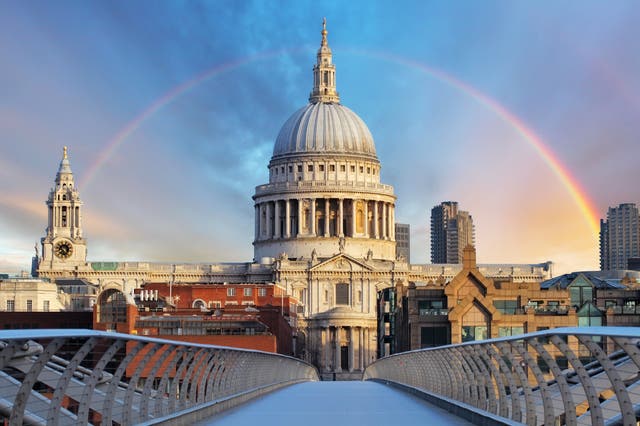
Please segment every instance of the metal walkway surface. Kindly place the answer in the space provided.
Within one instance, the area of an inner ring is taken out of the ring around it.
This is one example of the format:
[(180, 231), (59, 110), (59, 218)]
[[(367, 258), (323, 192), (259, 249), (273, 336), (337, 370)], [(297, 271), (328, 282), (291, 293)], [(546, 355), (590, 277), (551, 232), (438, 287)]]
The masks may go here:
[(196, 423), (197, 426), (212, 425), (220, 426), (231, 425), (265, 425), (298, 424), (302, 426), (381, 425), (410, 425), (414, 424), (445, 425), (469, 425), (472, 424), (416, 397), (377, 382), (342, 381), (344, 382), (307, 382), (294, 385), (271, 393), (204, 421)]

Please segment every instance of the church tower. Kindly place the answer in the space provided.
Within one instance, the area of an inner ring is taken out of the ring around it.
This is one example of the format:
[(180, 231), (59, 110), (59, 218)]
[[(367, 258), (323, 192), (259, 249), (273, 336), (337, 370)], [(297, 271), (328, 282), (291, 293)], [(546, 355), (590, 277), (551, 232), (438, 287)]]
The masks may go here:
[(67, 276), (66, 270), (70, 272), (86, 262), (86, 242), (83, 237), (82, 226), (82, 202), (74, 182), (74, 178), (69, 161), (66, 145), (63, 150), (63, 156), (55, 180), (55, 186), (51, 189), (46, 203), (48, 207), (48, 224), (45, 237), (41, 239), (42, 247), (42, 258), (37, 269), (41, 272), (46, 271), (58, 271)]

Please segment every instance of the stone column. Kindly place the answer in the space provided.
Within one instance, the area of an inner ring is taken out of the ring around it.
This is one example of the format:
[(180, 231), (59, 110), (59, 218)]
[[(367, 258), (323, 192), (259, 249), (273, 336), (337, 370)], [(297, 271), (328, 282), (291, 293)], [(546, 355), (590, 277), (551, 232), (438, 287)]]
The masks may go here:
[(364, 338), (363, 343), (363, 347), (364, 361), (363, 368), (367, 368), (365, 367), (368, 366), (369, 362), (369, 329), (365, 327), (363, 330), (363, 336)]
[(78, 208), (78, 223), (77, 225), (78, 229), (78, 233), (81, 234), (82, 232), (82, 209), (79, 205)]
[(354, 327), (349, 327), (349, 339), (348, 354), (349, 358), (348, 363), (348, 368), (349, 372), (353, 372), (354, 370)]
[(291, 220), (290, 201), (288, 198), (285, 202), (285, 231), (284, 238), (290, 238), (291, 234)]
[(255, 233), (254, 233), (256, 242), (259, 239), (260, 235), (260, 229), (259, 225), (260, 217), (260, 211), (259, 204), (254, 205), (255, 223)]
[(352, 209), (351, 207), (352, 215), (351, 213), (352, 218), (351, 227), (351, 236), (352, 238), (356, 236), (356, 219), (357, 215), (356, 206), (356, 200), (352, 198), (351, 203)]
[(297, 199), (298, 204), (298, 208), (297, 227), (297, 236), (300, 237), (302, 233), (302, 217), (303, 213), (302, 204), (302, 199)]
[(325, 203), (325, 211), (324, 234), (325, 238), (330, 236), (330, 228), (329, 224), (330, 216), (330, 199), (326, 198), (324, 199)]
[(310, 234), (313, 236), (317, 235), (316, 234), (316, 205), (315, 207), (316, 200), (314, 199), (310, 199), (310, 205), (311, 203), (310, 210)]
[(364, 204), (364, 233), (367, 238), (369, 238), (369, 229), (368, 224), (369, 226), (368, 211), (368, 202), (367, 200), (363, 200)]
[[(391, 240), (395, 241), (395, 214), (394, 205), (390, 204), (390, 235)], [(409, 261), (409, 259), (406, 260)]]
[(358, 365), (360, 369), (360, 370), (364, 371), (364, 364), (365, 366), (364, 359), (364, 329), (361, 327), (358, 328), (359, 340), (359, 360)]
[(275, 234), (274, 238), (278, 239), (281, 238), (280, 208), (279, 204), (281, 203), (277, 200), (275, 201), (274, 202), (274, 208)]
[(266, 205), (266, 238), (269, 239), (272, 237), (271, 208), (271, 202), (267, 202)]
[(387, 222), (387, 216), (388, 218), (387, 212), (388, 204), (386, 203), (382, 203), (382, 228), (381, 237), (384, 239), (388, 239), (388, 238), (387, 229), (388, 231)]
[(339, 199), (338, 200), (338, 225), (337, 230), (339, 238), (340, 237), (344, 237), (344, 228), (343, 230), (344, 222), (344, 209), (343, 204), (344, 200), (341, 198)]
[(341, 327), (336, 325), (335, 330), (335, 362), (334, 371), (336, 372), (340, 372), (342, 371), (341, 366), (341, 350), (340, 337)]
[(373, 222), (374, 234), (374, 238), (378, 239), (379, 238), (378, 219), (378, 202), (374, 200)]
[(327, 343), (327, 336), (329, 330), (325, 327), (321, 327), (320, 332), (321, 336), (320, 337), (319, 357), (319, 361), (322, 370), (326, 372), (330, 371), (327, 356), (327, 349), (326, 351)]

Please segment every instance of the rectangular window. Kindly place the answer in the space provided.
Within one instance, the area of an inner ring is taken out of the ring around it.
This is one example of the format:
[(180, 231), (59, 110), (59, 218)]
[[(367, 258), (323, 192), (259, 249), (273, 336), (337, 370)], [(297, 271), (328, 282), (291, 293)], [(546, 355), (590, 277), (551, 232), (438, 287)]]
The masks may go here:
[(351, 165), (350, 167), (350, 171), (353, 173), (355, 173), (355, 165)]
[(513, 326), (511, 327), (499, 327), (498, 330), (498, 337), (516, 336), (519, 335), (524, 334), (524, 327), (522, 326)]
[(297, 168), (299, 173), (303, 172), (302, 171), (302, 165), (298, 165), (298, 166)]
[(235, 296), (236, 294), (236, 289), (234, 287), (230, 287), (228, 288), (227, 289), (227, 296)]
[(308, 172), (312, 172), (313, 170), (313, 165), (308, 165)]
[(289, 173), (292, 173), (293, 172), (293, 168), (292, 165), (289, 165), (288, 168)]
[(43, 300), (43, 311), (45, 312), (49, 312), (50, 308), (50, 302), (49, 300), (45, 300), (44, 302)]
[(367, 167), (367, 174), (370, 174), (371, 172), (371, 168), (369, 167)]
[(445, 300), (422, 300), (418, 302), (418, 307), (419, 315), (425, 316), (426, 315), (446, 315), (447, 311), (444, 309), (445, 305)]
[(364, 168), (365, 167), (361, 166), (359, 168), (360, 173), (363, 173), (364, 172)]
[(349, 284), (336, 284), (336, 305), (348, 305), (349, 303)]
[(512, 315), (516, 314), (517, 304), (517, 300), (494, 300), (493, 304), (495, 308), (503, 314)]
[(244, 296), (252, 296), (252, 288), (244, 288), (243, 291)]
[(483, 340), (487, 339), (487, 326), (462, 326), (462, 342)]
[(27, 300), (26, 303), (26, 308), (27, 312), (32, 312), (33, 310), (33, 301), (31, 300)]
[(447, 327), (421, 327), (421, 340), (420, 344), (421, 348), (440, 346), (448, 344), (448, 331)]
[[(550, 343), (548, 337), (538, 337), (538, 338), (539, 343), (546, 344)], [(549, 329), (549, 327), (537, 327), (537, 330), (535, 331), (544, 331)]]
[(258, 296), (261, 297), (266, 297), (267, 295), (267, 289), (265, 288), (259, 288), (258, 291)]
[(319, 170), (320, 172), (324, 172), (324, 165), (319, 165)]
[(342, 164), (341, 166), (340, 164), (340, 171), (342, 172), (346, 172), (346, 165)]
[(221, 306), (221, 302), (219, 301), (210, 301), (209, 304), (209, 308), (220, 308)]
[(556, 362), (561, 370), (565, 370), (565, 369), (569, 368), (568, 360), (567, 357), (562, 356), (558, 356), (557, 358), (556, 356)]
[(10, 312), (16, 311), (15, 310), (15, 300), (7, 300), (6, 303), (6, 310)]
[(335, 172), (335, 165), (333, 164), (332, 163), (329, 167), (330, 172)]
[(537, 364), (543, 374), (549, 373), (550, 372), (550, 368), (549, 367), (542, 357), (538, 356), (537, 359)]

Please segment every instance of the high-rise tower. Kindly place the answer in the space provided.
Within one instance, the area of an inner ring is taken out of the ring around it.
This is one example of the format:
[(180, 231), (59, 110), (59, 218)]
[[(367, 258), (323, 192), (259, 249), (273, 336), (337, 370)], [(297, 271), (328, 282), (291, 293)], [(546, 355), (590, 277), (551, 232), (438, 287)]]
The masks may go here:
[(74, 177), (69, 163), (67, 147), (63, 147), (63, 155), (55, 179), (55, 186), (51, 189), (46, 203), (48, 207), (48, 224), (45, 237), (41, 239), (42, 247), (42, 258), (39, 263), (38, 271), (57, 269), (63, 275), (66, 270), (71, 271), (77, 266), (86, 263), (86, 242), (83, 237), (82, 226), (82, 202), (74, 182)]
[(630, 257), (636, 257), (640, 256), (640, 218), (639, 211), (636, 205), (632, 203), (626, 203), (608, 209), (606, 220), (601, 220), (600, 241), (600, 270), (627, 269), (627, 262)]
[(431, 213), (431, 259), (432, 263), (461, 263), (464, 248), (468, 245), (475, 246), (475, 231), (472, 216), (467, 212), (458, 209), (458, 203), (454, 201), (446, 201), (432, 208)]

